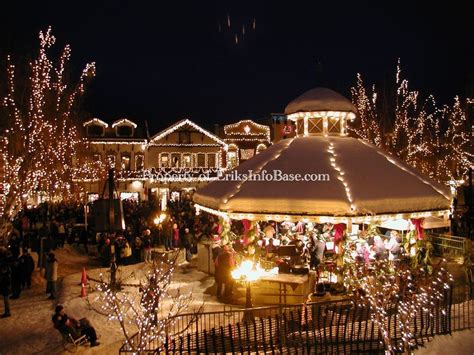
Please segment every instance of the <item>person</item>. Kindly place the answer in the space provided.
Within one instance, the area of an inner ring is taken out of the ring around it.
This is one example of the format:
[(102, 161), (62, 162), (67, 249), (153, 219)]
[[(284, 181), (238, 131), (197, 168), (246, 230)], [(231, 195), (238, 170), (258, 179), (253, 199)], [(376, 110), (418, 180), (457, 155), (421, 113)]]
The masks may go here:
[(186, 249), (186, 259), (189, 263), (192, 259), (192, 252), (193, 240), (193, 236), (190, 232), (190, 229), (185, 227), (183, 237), (185, 249)]
[(79, 233), (80, 233), (80, 242), (84, 247), (86, 254), (88, 254), (88, 233), (87, 228), (83, 228)]
[(56, 285), (58, 276), (58, 262), (53, 252), (50, 252), (46, 261), (45, 276), (44, 276), (47, 282), (46, 293), (50, 293), (49, 299), (57, 299)]
[(143, 239), (144, 255), (145, 263), (152, 263), (152, 247), (151, 232), (149, 229), (145, 229), (143, 233)]
[(3, 297), (4, 303), (4, 312), (1, 316), (1, 318), (11, 317), (9, 299), (11, 279), (11, 271), (10, 266), (8, 260), (8, 253), (7, 249), (2, 247), (0, 250), (0, 292)]
[(174, 223), (173, 226), (173, 247), (175, 248), (179, 248), (179, 244), (180, 240), (178, 224), (176, 223)]
[(23, 277), (22, 270), (20, 263), (19, 257), (14, 254), (13, 253), (11, 260), (10, 259), (11, 273), (11, 282), (12, 294), (11, 299), (17, 299), (20, 297), (21, 291), (21, 286)]
[(170, 222), (166, 222), (163, 229), (164, 239), (164, 244), (166, 251), (172, 250), (173, 248), (173, 242), (172, 244), (173, 236), (173, 228), (171, 223)]
[(79, 338), (80, 336), (85, 335), (90, 342), (92, 348), (101, 344), (97, 340), (97, 335), (95, 330), (87, 319), (85, 318), (80, 319), (79, 321), (67, 315), (62, 305), (57, 305), (55, 309), (55, 313), (52, 317), (54, 327), (64, 334), (70, 334), (75, 339)]
[(389, 259), (390, 261), (397, 260), (401, 252), (401, 248), (400, 243), (401, 245), (401, 239), (397, 231), (391, 231), (390, 234), (390, 239), (386, 245), (386, 249), (389, 251)]
[(215, 264), (215, 281), (217, 285), (217, 298), (221, 300), (222, 294), (222, 287), (225, 286), (224, 295), (224, 299), (230, 299), (232, 296), (233, 281), (231, 273), (235, 265), (235, 260), (233, 254), (228, 245), (224, 245), (222, 252), (216, 259)]
[(30, 289), (31, 287), (32, 274), (34, 270), (35, 266), (33, 258), (26, 247), (25, 249), (24, 247), (22, 256), (20, 258), (20, 264), (22, 271), (23, 276), (24, 276), (22, 280), (22, 285), (21, 285), (23, 289), (26, 288)]
[(65, 243), (66, 235), (66, 230), (64, 224), (64, 223), (60, 222), (58, 228), (58, 247), (63, 248)]

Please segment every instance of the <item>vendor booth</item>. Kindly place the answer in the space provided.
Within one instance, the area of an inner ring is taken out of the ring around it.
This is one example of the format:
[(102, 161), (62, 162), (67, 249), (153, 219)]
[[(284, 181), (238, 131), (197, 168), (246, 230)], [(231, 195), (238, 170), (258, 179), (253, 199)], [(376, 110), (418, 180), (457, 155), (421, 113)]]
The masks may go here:
[[(367, 229), (379, 226), (387, 229), (387, 233), (381, 236), (386, 255), (391, 255), (389, 250), (398, 239), (398, 231), (412, 229), (422, 233), (425, 218), (433, 223), (446, 224), (450, 213), (451, 199), (449, 189), (431, 180), (398, 159), (359, 139), (348, 137), (348, 123), (356, 118), (355, 109), (349, 100), (329, 89), (317, 88), (305, 93), (287, 105), (285, 112), (296, 125), (296, 137), (282, 140), (240, 165), (219, 181), (213, 182), (195, 192), (194, 199), (197, 212), (203, 211), (219, 217), (223, 223), (232, 223), (237, 239), (233, 241), (244, 251), (242, 255), (247, 258), (257, 254), (262, 260), (260, 266), (268, 272), (260, 278), (270, 277), (274, 282), (280, 274), (282, 282), (286, 284), (291, 283), (287, 275), (295, 275), (294, 286), (287, 290), (285, 285), (285, 295), (292, 291), (303, 294), (314, 287), (309, 279), (332, 281), (337, 277), (330, 271), (337, 265), (338, 255), (351, 244), (352, 252), (359, 253), (365, 258), (377, 257), (373, 240), (362, 242)], [(302, 274), (309, 286), (298, 289)], [(324, 272), (320, 272), (321, 265), (325, 265)], [(310, 269), (315, 269), (316, 276), (311, 273)]]

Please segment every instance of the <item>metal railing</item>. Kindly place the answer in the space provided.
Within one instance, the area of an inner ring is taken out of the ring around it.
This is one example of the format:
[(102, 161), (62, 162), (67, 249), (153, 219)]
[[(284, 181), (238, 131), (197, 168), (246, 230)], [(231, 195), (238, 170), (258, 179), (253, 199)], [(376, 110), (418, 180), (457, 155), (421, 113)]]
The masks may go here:
[[(208, 312), (200, 314), (198, 321), (188, 326), (195, 314), (187, 314), (177, 317), (174, 328), (170, 329), (168, 341), (164, 344), (150, 344), (143, 353), (188, 354), (211, 353), (263, 353), (267, 351), (292, 354), (345, 353), (359, 352), (368, 353), (384, 353), (384, 347), (377, 324), (371, 318), (370, 308), (359, 307), (346, 300), (328, 302), (262, 307), (247, 309), (233, 309), (217, 312)], [(445, 298), (428, 309), (420, 309), (412, 320), (411, 328), (418, 346), (438, 334), (446, 334), (454, 331), (472, 328), (474, 324), (474, 304), (466, 287), (447, 290)], [(393, 347), (400, 347), (401, 337), (396, 309), (390, 309), (386, 322)], [(120, 350), (120, 354), (133, 353), (130, 347), (124, 345)]]
[(428, 234), (429, 239), (433, 246), (433, 254), (439, 256), (463, 256), (467, 249), (467, 245), (470, 241), (468, 239), (461, 237), (448, 235), (434, 234)]

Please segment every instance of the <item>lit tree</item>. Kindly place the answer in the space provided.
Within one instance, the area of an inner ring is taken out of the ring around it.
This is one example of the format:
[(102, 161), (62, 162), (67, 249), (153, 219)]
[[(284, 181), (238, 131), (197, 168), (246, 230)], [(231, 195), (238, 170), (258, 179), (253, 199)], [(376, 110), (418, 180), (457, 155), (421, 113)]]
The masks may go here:
[[(452, 280), (452, 276), (439, 264), (430, 275), (425, 268), (412, 268), (409, 262), (394, 263), (388, 260), (376, 260), (370, 263), (353, 261), (347, 264), (344, 276), (344, 282), (349, 291), (355, 296), (355, 302), (362, 307), (369, 307), (371, 311), (371, 319), (377, 326), (380, 335), (384, 343), (386, 351), (391, 354), (401, 352), (410, 353), (416, 344), (413, 322), (416, 316), (421, 316), (421, 311), (434, 318), (432, 311), (437, 304), (443, 304), (449, 284)], [(389, 315), (394, 309), (398, 314), (396, 326), (400, 329), (401, 341), (397, 343), (393, 342), (389, 329)], [(446, 309), (442, 309), (445, 315)]]
[(46, 32), (40, 31), (39, 36), (40, 45), (37, 57), (29, 63), (27, 80), (16, 79), (17, 70), (9, 55), (7, 59), (6, 78), (0, 114), (3, 122), (6, 122), (0, 143), (0, 173), (2, 196), (0, 207), (1, 236), (5, 237), (5, 232), (11, 220), (29, 198), (36, 196), (40, 191), (51, 199), (60, 200), (67, 199), (73, 196), (77, 187), (74, 181), (77, 173), (74, 167), (74, 159), (78, 159), (83, 150), (83, 141), (80, 136), (78, 116), (81, 97), (84, 93), (86, 82), (95, 75), (95, 63), (88, 63), (83, 70), (76, 84), (70, 81), (67, 70), (72, 50), (68, 44), (64, 47), (57, 61), (48, 58), (48, 52), (56, 41), (49, 28)]
[[(196, 321), (202, 307), (195, 311), (185, 328), (173, 334), (173, 326), (178, 316), (183, 314), (189, 307), (192, 301), (192, 292), (182, 294), (179, 289), (175, 290), (170, 289), (172, 276), (174, 272), (178, 253), (175, 253), (170, 261), (154, 261), (149, 271), (142, 277), (133, 274), (124, 279), (117, 281), (115, 285), (101, 274), (98, 280), (90, 279), (97, 282), (95, 289), (99, 292), (94, 300), (88, 300), (90, 307), (97, 312), (107, 317), (108, 320), (114, 320), (118, 322), (125, 337), (125, 343), (133, 353), (143, 353), (152, 344), (156, 344), (162, 350), (167, 340), (171, 340), (176, 336), (187, 330), (190, 325)], [(136, 277), (139, 282), (129, 284), (124, 281)]]
[[(418, 91), (409, 90), (408, 80), (402, 78), (400, 61), (398, 61), (394, 83), (395, 89), (392, 94), (384, 92), (380, 96), (373, 85), (369, 94), (359, 73), (356, 84), (351, 90), (353, 103), (358, 112), (358, 118), (354, 125), (349, 128), (354, 135), (385, 150), (389, 153), (398, 157), (423, 173), (441, 182), (461, 179), (466, 175), (472, 155), (469, 151), (469, 137), (466, 116), (460, 99), (456, 96), (453, 107), (446, 106), (440, 109), (431, 94), (426, 100), (422, 100)], [(378, 100), (382, 96), (384, 100)]]

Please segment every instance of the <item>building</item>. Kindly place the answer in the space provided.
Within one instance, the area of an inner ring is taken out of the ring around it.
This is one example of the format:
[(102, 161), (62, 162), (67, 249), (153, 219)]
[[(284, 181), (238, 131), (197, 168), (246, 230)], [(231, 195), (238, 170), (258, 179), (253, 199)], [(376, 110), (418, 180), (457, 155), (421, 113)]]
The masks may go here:
[(247, 119), (233, 124), (225, 125), (224, 128), (224, 140), (228, 145), (228, 149), (226, 155), (226, 169), (234, 168), (242, 162), (248, 160), (268, 147), (271, 143), (270, 127), (265, 125), (258, 124), (251, 120)]
[(147, 155), (146, 164), (150, 173), (147, 183), (151, 195), (155, 196), (164, 202), (169, 199), (181, 198), (183, 193), (193, 191), (198, 187), (217, 178), (219, 173), (225, 168), (224, 162), (227, 145), (223, 140), (188, 119), (180, 121), (151, 137), (147, 147)]
[[(90, 149), (90, 154), (93, 161), (102, 163), (109, 168), (114, 168), (117, 173), (118, 181), (117, 189), (123, 199), (127, 198), (140, 199), (146, 198), (144, 189), (145, 179), (145, 160), (147, 145), (147, 139), (146, 132), (138, 127), (138, 125), (128, 119), (124, 118), (115, 121), (111, 125), (97, 118), (93, 118), (83, 124), (85, 137), (87, 137)], [(88, 194), (88, 201), (96, 199), (103, 191), (104, 180), (92, 176), (84, 180), (83, 185)]]
[[(188, 119), (183, 119), (151, 137), (135, 123), (125, 118), (115, 121), (110, 125), (96, 117), (83, 123), (85, 136), (89, 144), (90, 154), (92, 160), (103, 164), (104, 168), (114, 168), (116, 172), (117, 191), (122, 199), (144, 200), (153, 196), (161, 200), (163, 209), (169, 199), (178, 199), (193, 191), (198, 187), (212, 180), (217, 179), (219, 173), (225, 169), (225, 153), (228, 147), (226, 142)], [(96, 176), (92, 176), (82, 181), (84, 188), (87, 192), (89, 201), (96, 199), (103, 193), (104, 181)]]

